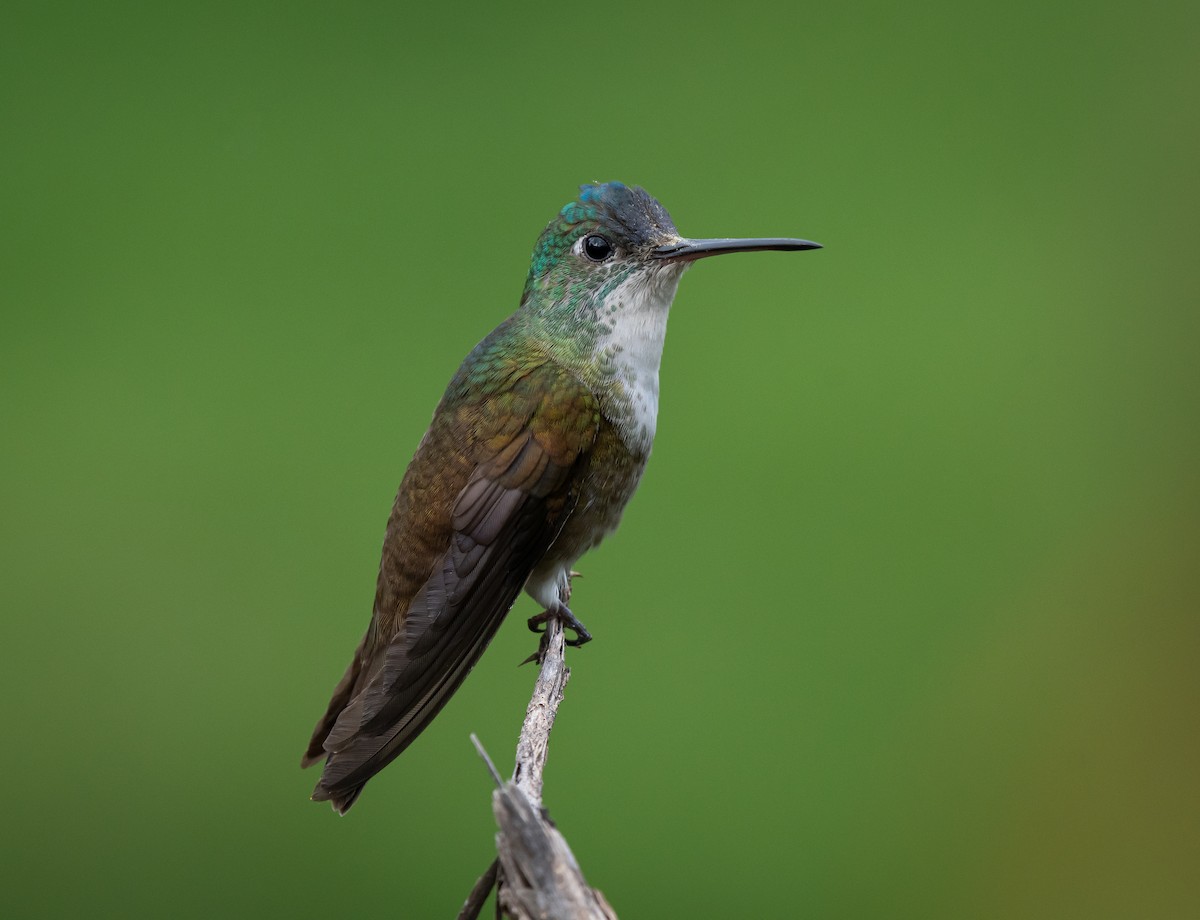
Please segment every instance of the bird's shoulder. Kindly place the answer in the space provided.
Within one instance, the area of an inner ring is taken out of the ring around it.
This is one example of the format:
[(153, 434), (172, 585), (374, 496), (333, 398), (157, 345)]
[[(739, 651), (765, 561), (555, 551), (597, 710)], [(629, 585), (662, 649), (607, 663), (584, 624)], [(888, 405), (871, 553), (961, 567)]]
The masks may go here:
[(568, 464), (591, 442), (601, 421), (601, 402), (577, 373), (558, 359), (551, 345), (535, 341), (512, 341), (512, 337), (496, 336), (483, 340), (465, 361), (449, 385), (431, 426), (443, 429), (438, 435), (451, 437), (475, 464), (488, 464), (516, 439), (530, 434), (553, 461)]

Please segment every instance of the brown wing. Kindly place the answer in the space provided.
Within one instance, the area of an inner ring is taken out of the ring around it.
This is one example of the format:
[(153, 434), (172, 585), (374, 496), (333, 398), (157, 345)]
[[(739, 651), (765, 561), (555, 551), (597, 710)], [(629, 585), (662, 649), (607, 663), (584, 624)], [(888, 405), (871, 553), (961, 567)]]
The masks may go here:
[[(534, 567), (567, 519), (573, 505), (572, 476), (586, 460), (600, 420), (596, 401), (576, 380), (553, 364), (513, 374), (509, 383), (478, 402), (443, 403), (404, 480), (389, 529), (372, 624), (311, 742), (305, 764), (327, 755), (327, 763), (312, 798), (331, 801), (340, 813), (348, 809), (368, 779), (401, 753), (437, 714), (480, 657)], [(427, 577), (419, 584), (406, 560), (429, 555), (429, 529), (437, 532)], [(462, 487), (436, 511), (438, 481)]]

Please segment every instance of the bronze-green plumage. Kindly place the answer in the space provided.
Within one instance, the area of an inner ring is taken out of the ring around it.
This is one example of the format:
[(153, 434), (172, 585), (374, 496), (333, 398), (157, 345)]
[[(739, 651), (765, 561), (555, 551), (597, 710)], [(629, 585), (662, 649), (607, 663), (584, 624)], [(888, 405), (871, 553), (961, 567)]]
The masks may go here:
[(658, 374), (669, 307), (684, 269), (695, 259), (733, 250), (818, 248), (817, 244), (795, 239), (681, 239), (665, 210), (642, 189), (610, 183), (583, 187), (579, 198), (563, 208), (538, 240), (519, 309), (473, 349), (450, 383), (403, 479), (387, 525), (371, 623), (309, 744), (303, 765), (327, 759), (313, 796), (344, 814), (368, 780), (404, 750), (437, 714), (480, 657), (523, 587), (551, 615), (569, 624), (578, 645), (591, 638), (568, 607), (574, 561), (616, 527), (649, 459), (657, 414)]

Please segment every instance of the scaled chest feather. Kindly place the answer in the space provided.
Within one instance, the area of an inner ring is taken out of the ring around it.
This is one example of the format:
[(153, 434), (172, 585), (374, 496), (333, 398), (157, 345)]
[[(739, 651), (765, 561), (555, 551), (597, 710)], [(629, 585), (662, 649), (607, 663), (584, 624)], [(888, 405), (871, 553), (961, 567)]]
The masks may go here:
[(602, 410), (634, 456), (648, 457), (656, 431), (659, 393), (659, 373), (664, 345), (669, 308), (677, 287), (681, 271), (673, 269), (652, 275), (636, 274), (625, 280), (605, 296), (599, 309), (600, 331), (596, 348)]

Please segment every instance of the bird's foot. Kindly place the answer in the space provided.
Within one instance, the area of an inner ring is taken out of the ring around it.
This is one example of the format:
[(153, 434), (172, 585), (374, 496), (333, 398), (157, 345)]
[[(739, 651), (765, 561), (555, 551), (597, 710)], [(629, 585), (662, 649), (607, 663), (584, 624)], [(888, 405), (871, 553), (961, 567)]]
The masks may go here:
[(564, 627), (575, 633), (575, 639), (565, 639), (566, 646), (579, 647), (592, 640), (592, 636), (585, 626), (580, 622), (565, 604), (560, 603), (553, 607), (546, 610), (528, 620), (528, 626), (531, 631), (545, 635), (545, 629), (538, 628), (551, 619), (557, 619)]

